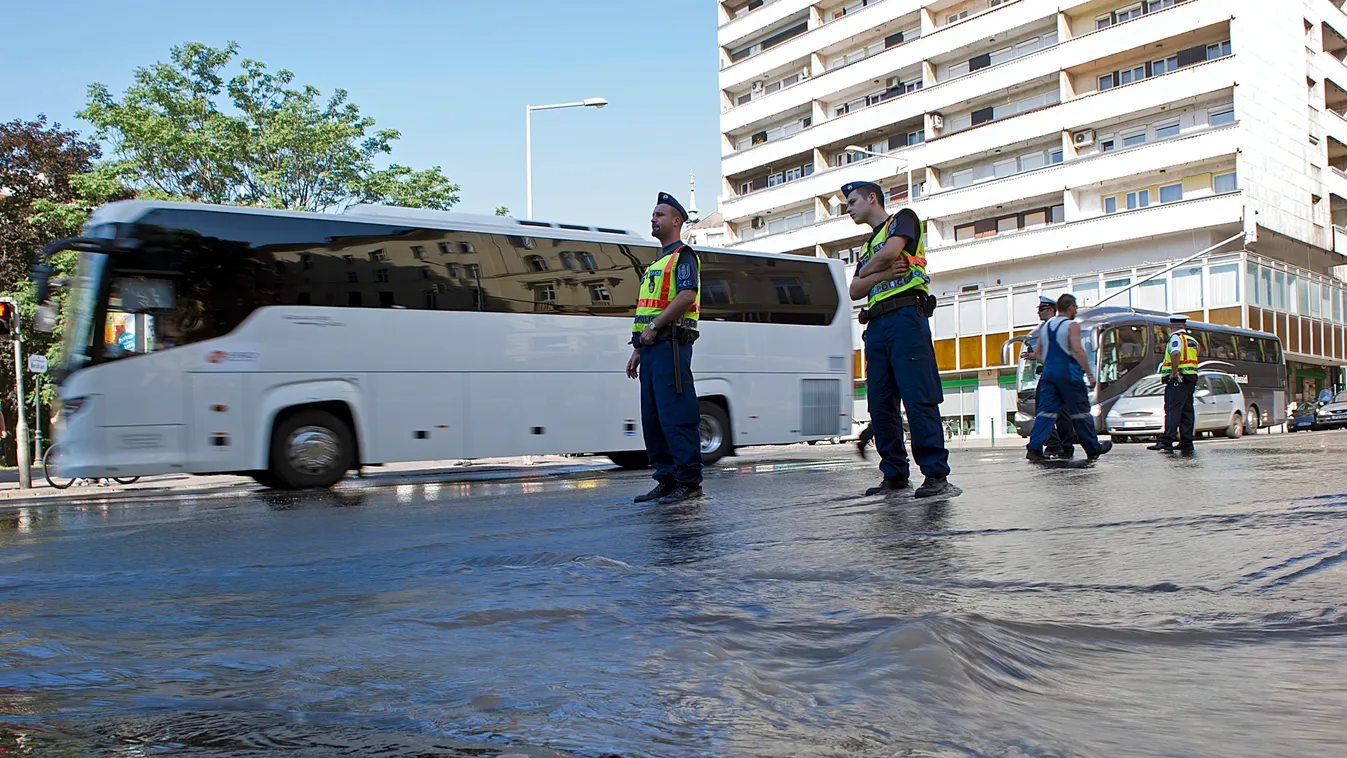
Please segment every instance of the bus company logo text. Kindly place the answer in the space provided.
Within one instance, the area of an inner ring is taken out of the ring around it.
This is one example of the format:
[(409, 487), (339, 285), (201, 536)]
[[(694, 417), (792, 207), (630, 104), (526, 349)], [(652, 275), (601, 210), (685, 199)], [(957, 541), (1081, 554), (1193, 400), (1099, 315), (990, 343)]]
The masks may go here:
[(260, 354), (254, 351), (236, 351), (212, 350), (206, 354), (205, 361), (214, 366), (229, 364), (256, 364), (260, 359)]
[(1237, 375), (1232, 375), (1237, 384), (1246, 385), (1250, 382), (1247, 375), (1239, 375), (1235, 374)]

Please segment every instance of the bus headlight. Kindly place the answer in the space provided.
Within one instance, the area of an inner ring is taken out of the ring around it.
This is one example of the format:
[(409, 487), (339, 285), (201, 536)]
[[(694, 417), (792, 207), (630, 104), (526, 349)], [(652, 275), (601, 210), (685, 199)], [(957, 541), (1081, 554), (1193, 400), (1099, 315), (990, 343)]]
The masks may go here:
[(1091, 415), (1097, 418), (1101, 415), (1102, 410), (1100, 405), (1096, 404), (1091, 407)]

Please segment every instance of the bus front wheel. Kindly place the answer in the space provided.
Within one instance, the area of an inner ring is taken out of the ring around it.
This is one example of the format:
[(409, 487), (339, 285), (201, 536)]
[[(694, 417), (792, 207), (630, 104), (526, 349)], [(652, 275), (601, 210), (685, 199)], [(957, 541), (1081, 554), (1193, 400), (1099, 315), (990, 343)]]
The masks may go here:
[(327, 488), (341, 480), (352, 466), (355, 458), (354, 436), (348, 425), (334, 414), (324, 410), (309, 409), (300, 411), (280, 419), (273, 431), (269, 471), (264, 484), (274, 481), (283, 489)]

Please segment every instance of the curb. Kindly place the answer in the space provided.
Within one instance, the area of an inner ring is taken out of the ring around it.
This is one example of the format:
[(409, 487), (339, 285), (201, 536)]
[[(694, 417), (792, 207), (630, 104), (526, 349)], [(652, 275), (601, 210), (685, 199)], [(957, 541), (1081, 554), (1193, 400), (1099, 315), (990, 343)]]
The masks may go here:
[[(178, 487), (131, 484), (91, 488), (95, 491), (68, 494), (64, 491), (48, 489), (28, 492), (14, 489), (0, 490), (0, 510), (38, 505), (77, 505), (143, 499), (166, 501), (193, 499), (217, 500), (246, 497), (265, 492), (280, 494), (297, 494), (289, 491), (270, 490), (252, 482), (231, 484), (216, 484), (200, 487), (185, 486)], [(447, 484), (495, 481), (519, 481), (567, 476), (578, 474), (611, 472), (620, 469), (610, 464), (603, 466), (553, 465), (541, 470), (525, 471), (509, 468), (457, 472), (439, 471), (376, 474), (363, 477), (349, 476), (331, 490), (336, 493), (349, 490), (420, 484)]]

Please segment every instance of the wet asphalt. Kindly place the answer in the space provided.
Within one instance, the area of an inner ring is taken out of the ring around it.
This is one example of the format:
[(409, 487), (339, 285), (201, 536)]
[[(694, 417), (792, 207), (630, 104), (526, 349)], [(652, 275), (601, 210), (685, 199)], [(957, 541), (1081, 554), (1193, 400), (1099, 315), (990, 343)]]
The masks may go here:
[(352, 480), (331, 493), (0, 507), (0, 754), (202, 755), (863, 756), (1337, 756), (1347, 736), (1347, 431), (1203, 441), (1194, 456), (1165, 455), (1122, 444), (1097, 464), (1029, 465), (1020, 446), (953, 450), (952, 496), (927, 501), (859, 495), (878, 480), (875, 460), (860, 461), (848, 445), (756, 449), (707, 471), (706, 499), (674, 506), (633, 505), (651, 482), (638, 472), (603, 471), (549, 479), (370, 486)]

